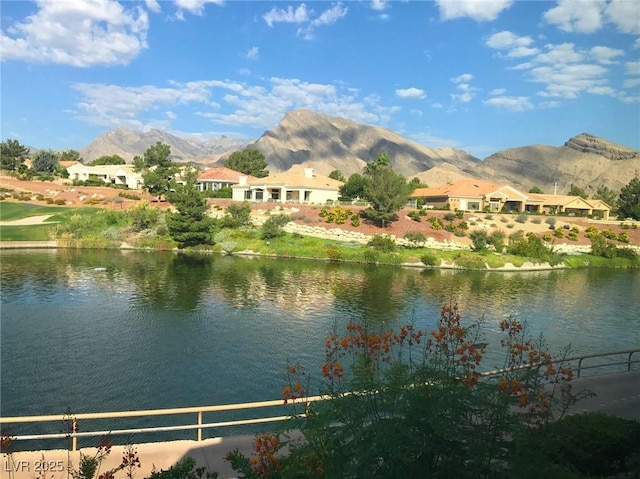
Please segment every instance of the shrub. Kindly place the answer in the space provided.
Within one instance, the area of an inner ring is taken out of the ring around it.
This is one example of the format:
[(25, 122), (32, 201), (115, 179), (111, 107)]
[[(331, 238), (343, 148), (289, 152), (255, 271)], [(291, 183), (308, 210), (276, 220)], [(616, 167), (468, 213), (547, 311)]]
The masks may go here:
[(612, 239), (613, 240), (617, 238), (617, 237), (616, 233), (608, 229), (606, 229), (601, 231), (601, 235), (608, 239)]
[(454, 221), (457, 217), (456, 213), (445, 213), (443, 217), (446, 221), (450, 222)]
[(508, 223), (509, 221), (509, 219), (507, 217), (503, 216), (500, 217), (500, 222), (504, 223)]
[(531, 222), (535, 224), (540, 224), (542, 223), (542, 219), (540, 217), (536, 217), (532, 219)]
[(426, 253), (422, 255), (421, 255), (420, 259), (422, 263), (426, 266), (436, 266), (440, 264), (440, 261), (436, 255), (432, 253)]
[(367, 247), (364, 251), (363, 255), (365, 262), (372, 264), (374, 264), (378, 262), (380, 257), (380, 252), (374, 249), (368, 248)]
[(472, 242), (472, 249), (475, 251), (482, 251), (487, 249), (488, 241), (488, 233), (484, 230), (473, 230), (469, 235)]
[(128, 212), (131, 219), (134, 231), (141, 231), (153, 228), (158, 223), (160, 215), (160, 211), (156, 208), (150, 206), (148, 202), (144, 201), (141, 201), (137, 203), (136, 207), (129, 210)]
[(265, 240), (282, 236), (285, 234), (283, 227), (289, 220), (288, 216), (282, 215), (271, 216), (271, 217), (265, 221), (260, 230), (260, 235), (261, 239)]
[(141, 197), (137, 195), (130, 193), (123, 192), (119, 192), (118, 195), (120, 197), (131, 200), (138, 201), (142, 198)]
[(55, 204), (61, 206), (66, 204), (65, 200), (61, 199), (57, 199), (52, 202)]
[(330, 261), (332, 261), (336, 262), (341, 260), (342, 258), (342, 254), (339, 248), (338, 248), (334, 246), (331, 246), (326, 248), (326, 254)]
[(456, 231), (456, 226), (454, 223), (450, 222), (445, 225), (444, 228), (447, 231), (453, 233)]
[(622, 232), (618, 234), (617, 239), (620, 242), (628, 244), (630, 242), (630, 238), (627, 232)]
[(464, 212), (460, 210), (457, 210), (455, 213), (457, 219), (463, 219), (464, 215)]
[(513, 241), (508, 245), (507, 250), (509, 254), (542, 260), (551, 261), (554, 259), (554, 255), (551, 249), (538, 237), (532, 233), (528, 233), (524, 238), (516, 241)]
[(553, 235), (558, 238), (564, 238), (564, 233), (562, 229), (561, 228), (557, 228), (553, 230)]
[(591, 236), (591, 254), (595, 256), (599, 256), (607, 258), (615, 258), (617, 255), (617, 249), (615, 245), (611, 243), (602, 235)]
[(528, 220), (528, 215), (523, 213), (519, 214), (518, 214), (515, 220), (517, 222), (523, 224), (527, 222)]
[(578, 240), (578, 236), (576, 232), (570, 231), (567, 236), (568, 239), (573, 241), (577, 241)]
[(414, 221), (419, 222), (421, 222), (421, 216), (419, 212), (417, 211), (411, 211), (406, 215)]
[(504, 249), (504, 241), (506, 237), (506, 233), (501, 230), (493, 230), (487, 239), (488, 244), (493, 245), (496, 252), (501, 253)]
[(458, 224), (458, 229), (461, 230), (468, 230), (469, 228), (469, 224), (465, 221), (463, 221)]
[(229, 205), (226, 210), (226, 213), (222, 220), (223, 227), (234, 228), (251, 224), (251, 207), (248, 202), (244, 202), (240, 204), (233, 203)]
[(331, 207), (325, 206), (320, 210), (319, 215), (320, 217), (325, 219), (326, 224), (327, 223), (344, 224), (353, 214), (351, 210), (337, 206)]
[(442, 223), (439, 218), (434, 217), (430, 217), (428, 220), (433, 230), (438, 230), (442, 229)]
[(548, 217), (544, 222), (548, 224), (550, 229), (555, 229), (555, 225), (557, 221), (556, 218), (552, 217)]
[(621, 258), (625, 258), (634, 261), (638, 259), (638, 255), (637, 251), (631, 248), (627, 247), (618, 247), (616, 250), (616, 256)]
[(418, 248), (420, 245), (426, 241), (425, 235), (420, 232), (408, 232), (404, 235), (404, 239), (411, 243), (411, 247)]
[(354, 227), (359, 227), (361, 223), (361, 219), (360, 219), (359, 215), (355, 214), (351, 216), (351, 225)]
[(388, 236), (384, 235), (376, 235), (366, 244), (370, 247), (381, 252), (387, 253), (395, 251), (396, 247), (396, 244), (394, 240)]

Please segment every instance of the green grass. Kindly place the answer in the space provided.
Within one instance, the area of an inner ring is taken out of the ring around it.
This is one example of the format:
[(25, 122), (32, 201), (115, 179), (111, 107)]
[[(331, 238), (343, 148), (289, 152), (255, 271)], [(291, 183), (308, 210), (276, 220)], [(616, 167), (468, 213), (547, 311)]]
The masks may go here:
[(24, 203), (16, 203), (2, 202), (0, 205), (0, 221), (12, 221), (32, 216), (36, 216), (50, 214), (55, 214), (60, 212), (60, 208)]

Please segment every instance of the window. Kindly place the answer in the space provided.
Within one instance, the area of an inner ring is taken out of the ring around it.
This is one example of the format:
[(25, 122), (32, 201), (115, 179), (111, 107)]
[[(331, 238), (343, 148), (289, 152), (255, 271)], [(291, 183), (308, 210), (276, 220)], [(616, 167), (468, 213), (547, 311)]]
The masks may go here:
[(252, 198), (252, 191), (250, 190), (246, 190), (244, 193), (244, 199), (247, 200), (251, 200)]
[(468, 202), (467, 207), (467, 211), (479, 211), (480, 209), (480, 203), (478, 202)]

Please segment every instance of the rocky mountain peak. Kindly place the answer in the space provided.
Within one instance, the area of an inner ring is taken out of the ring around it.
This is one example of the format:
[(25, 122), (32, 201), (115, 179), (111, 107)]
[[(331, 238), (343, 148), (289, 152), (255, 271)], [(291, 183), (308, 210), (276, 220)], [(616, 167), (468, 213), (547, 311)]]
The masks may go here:
[(584, 153), (590, 153), (605, 157), (612, 160), (623, 160), (636, 158), (640, 158), (640, 152), (636, 150), (614, 143), (588, 133), (582, 133), (569, 139), (563, 146)]

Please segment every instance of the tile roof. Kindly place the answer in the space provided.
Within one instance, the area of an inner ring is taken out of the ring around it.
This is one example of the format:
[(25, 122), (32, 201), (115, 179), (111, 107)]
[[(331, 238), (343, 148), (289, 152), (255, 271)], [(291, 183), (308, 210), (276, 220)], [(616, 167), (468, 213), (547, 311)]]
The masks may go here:
[(416, 189), (412, 195), (412, 197), (432, 196), (481, 196), (495, 191), (504, 186), (499, 184), (477, 179), (465, 179), (450, 184), (429, 188), (422, 188)]
[(206, 170), (199, 174), (198, 180), (215, 180), (238, 183), (241, 176), (248, 176), (250, 181), (251, 180), (256, 178), (250, 175), (246, 175), (240, 172), (224, 167), (214, 167)]
[[(312, 168), (305, 167), (304, 165), (295, 165), (285, 172), (274, 174), (264, 178), (256, 178), (248, 180), (248, 186), (281, 186), (295, 188), (308, 188), (336, 190), (343, 185), (343, 182), (321, 175), (314, 173)], [(310, 170), (310, 175), (305, 174), (305, 170)]]

